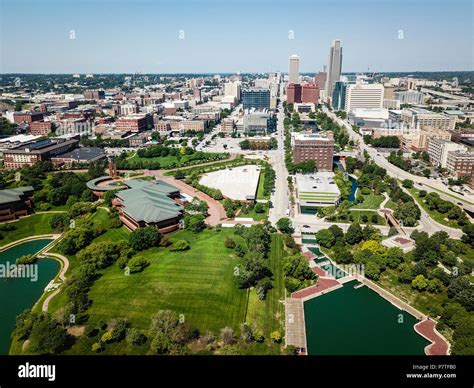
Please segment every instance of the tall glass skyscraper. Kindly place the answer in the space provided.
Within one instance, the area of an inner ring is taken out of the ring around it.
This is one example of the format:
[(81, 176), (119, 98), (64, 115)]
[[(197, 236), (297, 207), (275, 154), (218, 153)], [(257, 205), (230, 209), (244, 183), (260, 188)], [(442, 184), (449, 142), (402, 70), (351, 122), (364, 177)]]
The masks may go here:
[(335, 82), (339, 80), (341, 74), (342, 66), (342, 49), (340, 40), (334, 40), (333, 44), (330, 50), (328, 69), (326, 85), (325, 90), (326, 88), (326, 96), (332, 96), (333, 91)]

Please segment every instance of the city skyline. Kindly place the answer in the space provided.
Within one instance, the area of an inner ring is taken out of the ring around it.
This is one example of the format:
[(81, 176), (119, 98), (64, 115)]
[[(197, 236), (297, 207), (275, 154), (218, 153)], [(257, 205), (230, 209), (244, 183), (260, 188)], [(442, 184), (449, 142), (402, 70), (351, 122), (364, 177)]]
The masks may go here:
[[(300, 73), (315, 73), (327, 64), (327, 51), (334, 39), (340, 39), (344, 46), (344, 72), (376, 71), (381, 72), (447, 71), (468, 71), (473, 69), (472, 30), (472, 3), (460, 0), (450, 3), (419, 1), (415, 3), (386, 1), (378, 3), (368, 1), (356, 4), (344, 0), (336, 3), (295, 1), (290, 9), (283, 7), (284, 2), (271, 3), (266, 0), (255, 4), (245, 2), (221, 4), (211, 0), (189, 2), (186, 7), (165, 1), (153, 2), (145, 0), (132, 3), (119, 0), (106, 1), (99, 4), (90, 1), (74, 2), (61, 2), (48, 0), (38, 4), (29, 0), (17, 1), (3, 0), (2, 5), (2, 61), (0, 71), (4, 73), (150, 73), (162, 74), (183, 73), (245, 73), (287, 71), (289, 56), (296, 53), (300, 59)], [(274, 20), (276, 23), (261, 23), (262, 20)], [(440, 46), (445, 54), (438, 55)], [(306, 16), (315, 14), (315, 20)]]

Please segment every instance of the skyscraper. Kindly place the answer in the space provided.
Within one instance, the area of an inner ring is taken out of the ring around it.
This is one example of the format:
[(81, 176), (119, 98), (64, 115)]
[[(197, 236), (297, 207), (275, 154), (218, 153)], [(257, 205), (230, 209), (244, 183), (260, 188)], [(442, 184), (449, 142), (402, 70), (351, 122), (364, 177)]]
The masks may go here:
[(341, 74), (342, 66), (342, 49), (340, 40), (336, 39), (333, 44), (330, 50), (328, 69), (326, 85), (325, 90), (326, 88), (326, 96), (332, 96), (334, 88), (334, 83), (339, 80)]
[(299, 57), (296, 55), (291, 55), (289, 59), (289, 78), (288, 83), (298, 84), (299, 82)]

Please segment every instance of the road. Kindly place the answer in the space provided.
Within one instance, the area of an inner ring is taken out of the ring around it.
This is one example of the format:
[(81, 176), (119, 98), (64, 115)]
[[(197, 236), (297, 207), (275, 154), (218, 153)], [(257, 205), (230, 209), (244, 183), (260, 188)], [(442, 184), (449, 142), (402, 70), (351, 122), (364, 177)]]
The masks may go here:
[(328, 110), (326, 106), (323, 106), (323, 112), (333, 119), (338, 124), (346, 128), (350, 138), (356, 142), (358, 142), (361, 152), (367, 151), (370, 157), (381, 167), (386, 168), (388, 175), (389, 175), (400, 180), (407, 179), (413, 180), (416, 184), (417, 188), (425, 190), (429, 192), (436, 192), (444, 199), (455, 203), (469, 211), (474, 212), (474, 202), (471, 201), (456, 194), (451, 191), (443, 184), (437, 181), (423, 177), (417, 176), (403, 170), (392, 164), (381, 154), (377, 152), (377, 150), (365, 144), (361, 135), (360, 135), (353, 130), (351, 125), (346, 121), (339, 118), (333, 113)]
[(284, 136), (284, 128), (283, 123), (284, 117), (283, 108), (280, 102), (279, 108), (279, 112), (277, 115), (277, 131), (278, 149), (274, 152), (268, 154), (271, 163), (276, 173), (275, 186), (275, 190), (270, 199), (273, 205), (269, 213), (269, 220), (273, 225), (281, 218), (286, 216), (287, 209), (289, 209), (289, 193), (287, 180), (288, 176), (288, 172), (285, 163)]

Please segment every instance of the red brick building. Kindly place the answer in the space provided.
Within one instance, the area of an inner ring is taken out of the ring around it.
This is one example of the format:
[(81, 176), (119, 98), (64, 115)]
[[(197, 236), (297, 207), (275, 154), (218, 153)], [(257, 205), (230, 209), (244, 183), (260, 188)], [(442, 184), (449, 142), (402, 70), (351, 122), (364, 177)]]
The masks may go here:
[(301, 102), (304, 103), (313, 103), (317, 106), (319, 99), (319, 87), (315, 84), (304, 84), (303, 86), (302, 84)]
[(292, 138), (293, 158), (293, 163), (298, 163), (309, 160), (315, 160), (318, 171), (332, 171), (333, 167), (334, 141), (332, 132), (319, 132), (317, 133), (295, 133)]
[(47, 136), (51, 131), (52, 127), (52, 123), (49, 121), (35, 121), (30, 123), (30, 131), (31, 135), (40, 136)]
[(287, 102), (288, 104), (301, 103), (302, 91), (301, 85), (299, 84), (294, 84), (292, 83), (287, 86)]
[(21, 123), (29, 123), (43, 120), (44, 116), (45, 115), (41, 112), (15, 112), (13, 115), (14, 122), (18, 124)]

